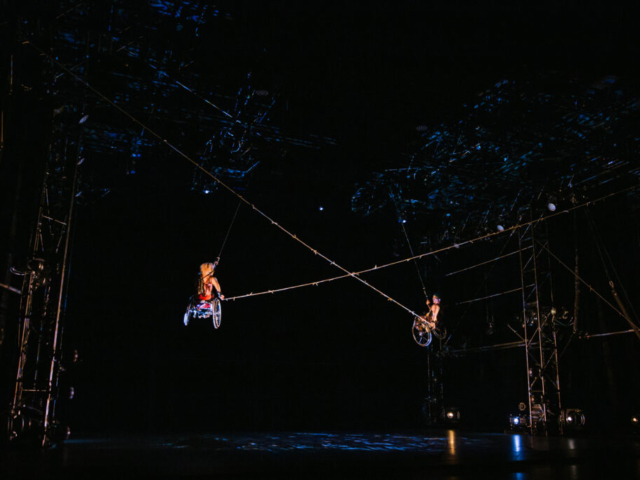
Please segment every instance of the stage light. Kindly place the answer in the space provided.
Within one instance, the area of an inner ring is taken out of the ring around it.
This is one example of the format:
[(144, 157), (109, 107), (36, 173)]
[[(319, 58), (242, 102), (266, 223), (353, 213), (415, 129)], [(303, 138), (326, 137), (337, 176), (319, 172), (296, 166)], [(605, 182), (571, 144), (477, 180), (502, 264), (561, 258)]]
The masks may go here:
[(320, 206), (319, 209), (319, 211), (323, 211), (324, 209), (324, 207)]
[(460, 414), (459, 410), (455, 407), (448, 407), (444, 409), (444, 422), (447, 424), (455, 424), (459, 423), (460, 418)]
[(631, 420), (633, 424), (638, 424), (638, 419), (637, 417), (633, 417)]
[(407, 219), (403, 219), (402, 222), (404, 224), (406, 224), (407, 221), (405, 220)]
[(500, 232), (504, 231), (504, 227), (501, 225), (497, 225), (497, 230)]
[(553, 203), (549, 203), (547, 207), (549, 211), (554, 212), (556, 209), (556, 205)]
[(561, 413), (560, 422), (564, 424), (565, 428), (570, 430), (577, 429), (581, 429), (585, 426), (586, 422), (586, 418), (582, 410), (578, 409), (564, 409)]
[(552, 307), (550, 311), (551, 315), (556, 315), (557, 311), (555, 308), (556, 307)]
[(512, 413), (509, 417), (509, 424), (510, 430), (515, 431), (522, 431), (527, 429), (528, 425), (528, 417), (523, 414), (519, 414), (513, 415)]
[(204, 190), (205, 195), (206, 194), (209, 194), (211, 192), (208, 190)]
[(89, 116), (90, 115), (85, 115), (79, 120), (79, 124), (83, 124), (88, 120)]

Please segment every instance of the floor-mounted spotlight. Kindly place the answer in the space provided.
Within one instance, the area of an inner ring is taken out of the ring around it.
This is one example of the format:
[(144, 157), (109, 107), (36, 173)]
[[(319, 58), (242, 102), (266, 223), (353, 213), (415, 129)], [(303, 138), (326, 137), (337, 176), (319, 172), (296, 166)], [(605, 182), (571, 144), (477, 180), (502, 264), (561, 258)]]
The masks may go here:
[(636, 433), (640, 433), (640, 415), (633, 415), (631, 418), (631, 422), (630, 420), (632, 432)]
[(578, 409), (563, 409), (560, 416), (560, 421), (565, 429), (566, 430), (578, 430), (583, 429), (586, 423), (586, 418), (582, 410)]
[(455, 407), (446, 407), (444, 410), (444, 423), (450, 425), (454, 425), (459, 423), (460, 419), (460, 414), (459, 410)]
[(523, 413), (517, 414), (511, 414), (509, 417), (509, 425), (511, 431), (523, 431), (529, 429), (529, 419), (527, 415)]

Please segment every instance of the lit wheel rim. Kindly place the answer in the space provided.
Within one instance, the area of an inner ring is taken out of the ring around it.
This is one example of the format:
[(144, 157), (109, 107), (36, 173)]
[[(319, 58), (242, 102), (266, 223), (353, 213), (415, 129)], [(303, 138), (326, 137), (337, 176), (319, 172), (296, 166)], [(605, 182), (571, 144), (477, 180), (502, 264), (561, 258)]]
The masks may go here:
[(432, 334), (437, 338), (441, 340), (444, 340), (447, 336), (447, 332), (446, 328), (441, 329), (437, 328), (434, 328)]
[(214, 328), (217, 329), (220, 327), (221, 321), (221, 303), (219, 299), (215, 298), (211, 303), (212, 307), (212, 311), (213, 323)]
[(413, 337), (415, 341), (419, 346), (424, 347), (428, 347), (432, 340), (432, 334), (429, 328), (425, 326), (425, 322), (416, 318), (413, 323), (412, 330)]

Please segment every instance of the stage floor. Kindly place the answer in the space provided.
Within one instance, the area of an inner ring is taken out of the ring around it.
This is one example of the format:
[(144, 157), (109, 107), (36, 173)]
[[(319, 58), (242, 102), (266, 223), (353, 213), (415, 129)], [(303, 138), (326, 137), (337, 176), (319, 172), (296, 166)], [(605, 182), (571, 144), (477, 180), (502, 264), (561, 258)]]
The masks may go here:
[(79, 436), (58, 447), (44, 451), (13, 450), (0, 452), (0, 479), (63, 478), (150, 478), (411, 478), (450, 479), (458, 478), (561, 479), (587, 478), (602, 479), (625, 479), (640, 478), (640, 437), (592, 437), (586, 438), (530, 437), (524, 434), (488, 434), (446, 430), (416, 433), (314, 433), (308, 432), (138, 435)]

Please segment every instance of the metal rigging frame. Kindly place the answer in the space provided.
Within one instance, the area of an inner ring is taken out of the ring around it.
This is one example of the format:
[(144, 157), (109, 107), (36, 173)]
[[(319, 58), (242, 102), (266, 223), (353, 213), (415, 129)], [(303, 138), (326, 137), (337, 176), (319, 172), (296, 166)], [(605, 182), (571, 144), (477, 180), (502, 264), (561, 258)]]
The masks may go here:
[(548, 254), (549, 242), (546, 222), (538, 222), (518, 230), (520, 274), (522, 299), (522, 338), (526, 357), (529, 429), (532, 434), (543, 432), (547, 435), (552, 428), (560, 434), (564, 433), (561, 415), (561, 392), (560, 387), (558, 345), (554, 323), (556, 312), (554, 302), (550, 258)]

